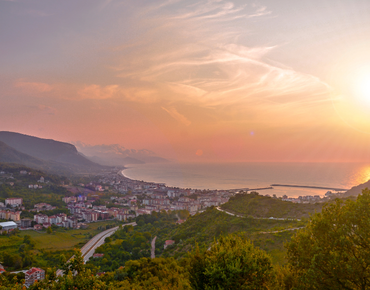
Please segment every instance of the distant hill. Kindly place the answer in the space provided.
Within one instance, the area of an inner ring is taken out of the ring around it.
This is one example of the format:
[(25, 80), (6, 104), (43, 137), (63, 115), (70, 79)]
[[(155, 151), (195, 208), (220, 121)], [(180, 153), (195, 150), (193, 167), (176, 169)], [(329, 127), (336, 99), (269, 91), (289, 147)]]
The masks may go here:
[(89, 160), (79, 153), (74, 145), (49, 139), (44, 139), (18, 133), (2, 131), (0, 133), (0, 142), (2, 142), (2, 153), (0, 157), (0, 161), (5, 162), (17, 163), (33, 167), (56, 172), (60, 171), (67, 172), (95, 172), (105, 168), (102, 166)]
[(368, 188), (370, 189), (370, 180), (364, 183), (353, 187), (342, 195), (342, 196), (347, 197), (352, 196), (356, 196), (363, 192), (362, 191), (363, 189)]
[(108, 145), (104, 144), (100, 145), (90, 145), (84, 144), (80, 142), (76, 142), (75, 144), (80, 152), (82, 152), (86, 157), (95, 162), (106, 165), (115, 166), (120, 166), (130, 164), (157, 163), (161, 163), (168, 162), (168, 160), (164, 158), (158, 156), (152, 151), (145, 149), (136, 150), (134, 149), (128, 149), (118, 144), (112, 144)]
[(0, 162), (23, 164), (32, 167), (38, 167), (43, 166), (46, 164), (41, 160), (33, 157), (19, 151), (9, 146), (3, 142), (0, 141)]
[(131, 157), (127, 157), (123, 158), (118, 157), (114, 159), (98, 157), (99, 156), (84, 156), (87, 158), (92, 161), (102, 165), (113, 166), (117, 166), (121, 165), (121, 166), (129, 164), (144, 164), (146, 163), (142, 161)]

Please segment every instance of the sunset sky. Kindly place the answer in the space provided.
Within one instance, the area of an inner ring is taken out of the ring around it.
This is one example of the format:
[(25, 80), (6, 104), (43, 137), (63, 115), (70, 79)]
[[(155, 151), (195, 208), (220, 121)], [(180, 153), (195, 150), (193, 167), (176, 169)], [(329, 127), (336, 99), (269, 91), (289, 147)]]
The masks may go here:
[(247, 1), (197, 0), (0, 0), (0, 129), (68, 142), (81, 142), (92, 145), (107, 144), (120, 144), (127, 148), (154, 150), (159, 156), (185, 161), (370, 161), (370, 0), (266, 0)]

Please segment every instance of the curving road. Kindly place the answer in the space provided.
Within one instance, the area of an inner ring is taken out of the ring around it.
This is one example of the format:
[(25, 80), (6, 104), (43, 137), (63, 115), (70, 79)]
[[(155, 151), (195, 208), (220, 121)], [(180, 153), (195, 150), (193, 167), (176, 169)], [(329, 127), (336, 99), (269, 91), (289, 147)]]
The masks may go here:
[[(80, 250), (85, 264), (94, 253), (97, 247), (101, 246), (105, 242), (105, 238), (106, 238), (112, 235), (117, 231), (119, 227), (118, 226), (104, 231), (96, 235), (83, 246)], [(56, 272), (57, 277), (58, 276), (63, 275), (62, 270), (58, 269)], [(133, 222), (128, 224), (122, 225), (123, 227), (127, 225), (131, 225), (136, 226), (136, 222)], [(73, 257), (72, 255), (71, 260)]]
[[(112, 235), (117, 231), (119, 227), (115, 227), (110, 229), (109, 229), (100, 233), (95, 236), (82, 247), (81, 250), (82, 255), (84, 259), (85, 264), (94, 253), (96, 248), (105, 243), (105, 238), (106, 238)], [(136, 222), (135, 222), (123, 225), (123, 227), (127, 225), (131, 225), (136, 226)]]

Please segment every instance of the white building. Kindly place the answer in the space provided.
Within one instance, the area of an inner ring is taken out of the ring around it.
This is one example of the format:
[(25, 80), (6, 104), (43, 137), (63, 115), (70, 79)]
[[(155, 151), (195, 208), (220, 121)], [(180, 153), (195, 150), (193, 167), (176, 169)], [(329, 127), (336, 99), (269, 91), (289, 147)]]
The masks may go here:
[(14, 207), (20, 205), (22, 205), (23, 201), (23, 199), (21, 198), (7, 198), (5, 201), (5, 205), (9, 205), (8, 204)]
[(6, 231), (10, 230), (15, 229), (17, 228), (17, 224), (16, 223), (12, 221), (7, 221), (9, 222), (4, 222), (0, 223), (0, 225), (2, 228), (1, 232), (2, 231), (4, 230)]

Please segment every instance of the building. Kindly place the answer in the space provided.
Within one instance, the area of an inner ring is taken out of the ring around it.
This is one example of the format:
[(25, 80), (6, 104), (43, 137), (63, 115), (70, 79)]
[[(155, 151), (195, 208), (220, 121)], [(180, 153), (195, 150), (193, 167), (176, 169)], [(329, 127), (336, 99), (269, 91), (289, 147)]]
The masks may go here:
[(21, 228), (28, 228), (32, 226), (32, 220), (27, 218), (25, 219), (21, 219)]
[(25, 275), (25, 284), (27, 288), (33, 284), (37, 281), (43, 280), (45, 277), (45, 271), (39, 268), (32, 268), (26, 272)]
[(0, 223), (0, 225), (2, 228), (1, 232), (2, 231), (5, 231), (3, 230), (7, 231), (12, 230), (17, 228), (17, 224), (16, 223), (12, 221), (7, 221), (9, 222), (4, 222)]
[(34, 225), (33, 229), (34, 227), (34, 230), (39, 231), (43, 229), (43, 226), (39, 224), (35, 224), (37, 225)]
[(64, 197), (62, 198), (63, 202), (68, 203), (72, 202), (76, 202), (76, 197), (72, 196), (68, 197)]
[(5, 205), (9, 205), (8, 204), (14, 207), (17, 206), (18, 206), (22, 205), (23, 201), (23, 199), (21, 198), (7, 198), (5, 201)]
[(175, 242), (174, 240), (166, 240), (164, 245), (164, 249), (168, 248), (167, 247), (172, 245), (176, 243)]

